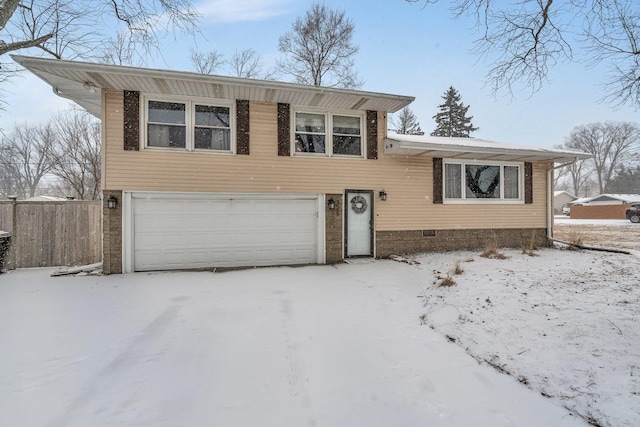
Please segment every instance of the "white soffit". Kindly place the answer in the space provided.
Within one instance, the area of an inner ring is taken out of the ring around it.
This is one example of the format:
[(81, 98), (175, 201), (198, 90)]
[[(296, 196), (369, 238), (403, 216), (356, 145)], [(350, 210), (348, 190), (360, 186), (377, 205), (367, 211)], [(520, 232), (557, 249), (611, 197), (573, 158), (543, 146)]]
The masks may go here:
[(437, 158), (454, 158), (472, 160), (499, 161), (547, 161), (561, 163), (590, 158), (590, 154), (561, 150), (530, 147), (471, 138), (457, 138), (391, 134), (384, 141), (384, 153), (392, 155), (423, 156)]
[(12, 55), (14, 60), (50, 85), (56, 94), (74, 101), (98, 117), (100, 116), (101, 89), (110, 90), (130, 90), (153, 94), (255, 101), (338, 109), (350, 109), (384, 111), (391, 113), (396, 112), (413, 101), (414, 97), (364, 91), (310, 86), (274, 81), (248, 79), (200, 74), (191, 72), (161, 70), (20, 56)]

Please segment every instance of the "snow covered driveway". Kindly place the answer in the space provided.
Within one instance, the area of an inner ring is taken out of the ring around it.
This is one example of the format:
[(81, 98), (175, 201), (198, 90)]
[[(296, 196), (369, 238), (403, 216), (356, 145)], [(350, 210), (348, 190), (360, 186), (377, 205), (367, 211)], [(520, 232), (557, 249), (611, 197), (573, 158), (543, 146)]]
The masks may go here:
[(21, 270), (0, 275), (0, 425), (5, 426), (237, 426), (585, 426), (584, 422), (512, 378), (481, 364), (421, 322), (425, 287), (430, 286), (423, 270), (396, 262), (367, 260), (348, 265), (258, 269), (220, 273), (200, 272), (49, 278), (50, 269)]

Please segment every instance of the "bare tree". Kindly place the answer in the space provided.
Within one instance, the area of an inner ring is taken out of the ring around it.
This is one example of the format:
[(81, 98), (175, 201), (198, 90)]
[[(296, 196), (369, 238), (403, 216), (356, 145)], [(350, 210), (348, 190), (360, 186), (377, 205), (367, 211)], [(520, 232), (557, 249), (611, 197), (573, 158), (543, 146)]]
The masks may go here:
[(586, 159), (580, 160), (558, 169), (556, 180), (557, 184), (556, 188), (558, 189), (562, 186), (561, 182), (566, 178), (567, 183), (566, 188), (570, 190), (575, 195), (579, 197), (586, 197), (590, 195), (589, 193), (593, 188), (592, 182), (593, 168), (593, 161), (590, 159)]
[(94, 200), (99, 198), (100, 192), (101, 164), (100, 123), (88, 113), (81, 110), (73, 110), (69, 112), (60, 113), (52, 120), (56, 135), (54, 146), (52, 152), (52, 174), (58, 178), (61, 183), (60, 187), (65, 190), (65, 195), (70, 195), (83, 200)]
[(398, 134), (419, 135), (424, 135), (424, 133), (421, 129), (417, 118), (411, 109), (407, 106), (406, 106), (398, 112), (397, 115), (393, 115), (391, 119), (391, 123), (394, 128), (393, 130)]
[(203, 74), (212, 74), (225, 63), (224, 59), (224, 55), (218, 51), (214, 50), (207, 53), (200, 52), (193, 50), (191, 52), (191, 62), (196, 72)]
[(109, 39), (105, 34), (126, 32), (129, 48), (146, 52), (159, 45), (161, 34), (169, 30), (191, 33), (196, 32), (199, 15), (188, 0), (88, 0), (79, 2), (74, 0), (0, 0), (0, 56), (6, 53), (32, 48), (37, 49), (55, 58), (101, 57), (100, 51), (105, 48), (104, 41)]
[[(508, 1), (476, 0), (449, 0), (454, 17), (475, 16), (479, 37), (475, 43), (475, 53), (492, 62), (486, 78), (494, 93), (504, 90), (513, 95), (515, 84), (520, 84), (533, 92), (539, 90), (546, 82), (550, 69), (558, 63), (566, 61), (578, 61), (588, 65), (603, 62), (609, 67), (610, 74), (608, 80), (603, 82), (609, 99), (620, 104), (627, 102), (640, 106), (640, 3), (636, 0), (557, 1), (549, 0), (514, 0)], [(425, 7), (440, 0), (405, 0), (411, 3), (423, 3)]]
[(593, 155), (593, 166), (600, 193), (604, 193), (608, 183), (614, 175), (615, 171), (619, 166), (636, 159), (640, 142), (640, 129), (636, 124), (625, 122), (605, 122), (578, 126), (572, 131), (565, 144), (566, 148), (589, 153)]
[(235, 76), (245, 78), (261, 78), (262, 65), (260, 56), (252, 49), (247, 49), (240, 51), (236, 50), (232, 58), (229, 63)]
[(1, 154), (0, 161), (0, 166), (12, 176), (12, 188), (4, 189), (15, 193), (19, 198), (32, 197), (36, 194), (39, 185), (43, 179), (52, 170), (51, 154), (55, 136), (54, 131), (49, 124), (35, 126), (26, 124), (16, 125), (12, 133), (3, 139), (0, 149)]
[(277, 62), (277, 67), (282, 73), (292, 75), (298, 83), (320, 86), (326, 86), (348, 88), (357, 88), (363, 84), (360, 80), (354, 67), (354, 57), (359, 48), (352, 43), (354, 28), (353, 22), (342, 12), (334, 10), (322, 4), (314, 3), (306, 13), (304, 17), (297, 17), (290, 30), (279, 38), (279, 49), (285, 56)]
[(145, 61), (143, 56), (140, 56), (138, 51), (135, 48), (135, 44), (131, 38), (131, 34), (125, 31), (119, 31), (114, 38), (107, 40), (104, 47), (101, 55), (98, 59), (101, 63), (120, 65), (143, 65)]

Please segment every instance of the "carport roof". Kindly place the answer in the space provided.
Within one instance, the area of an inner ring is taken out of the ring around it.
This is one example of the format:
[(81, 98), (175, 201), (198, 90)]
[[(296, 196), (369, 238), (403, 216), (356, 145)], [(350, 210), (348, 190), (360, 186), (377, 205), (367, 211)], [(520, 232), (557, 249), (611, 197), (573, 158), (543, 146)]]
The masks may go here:
[(539, 148), (472, 138), (438, 137), (422, 135), (404, 135), (391, 133), (384, 139), (384, 152), (388, 154), (449, 158), (492, 161), (547, 161), (561, 163), (590, 158), (590, 154), (586, 153), (555, 149)]
[(415, 97), (355, 90), (310, 86), (283, 82), (208, 75), (190, 72), (154, 69), (40, 58), (12, 55), (14, 60), (50, 85), (56, 95), (70, 99), (97, 117), (101, 116), (101, 89), (112, 90), (131, 90), (145, 93), (226, 99), (238, 99), (340, 109), (376, 110), (392, 113), (397, 111), (413, 101)]

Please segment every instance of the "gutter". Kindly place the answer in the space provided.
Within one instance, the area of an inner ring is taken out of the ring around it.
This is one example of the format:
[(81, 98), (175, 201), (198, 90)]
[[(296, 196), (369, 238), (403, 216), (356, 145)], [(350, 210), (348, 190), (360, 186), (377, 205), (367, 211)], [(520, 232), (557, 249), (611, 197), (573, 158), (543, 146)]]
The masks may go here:
[(572, 161), (564, 163), (554, 167), (547, 169), (547, 234), (546, 238), (554, 242), (553, 235), (553, 229), (552, 225), (553, 221), (552, 196), (553, 190), (552, 186), (553, 178), (553, 172), (557, 169), (576, 163), (579, 159), (576, 156)]

